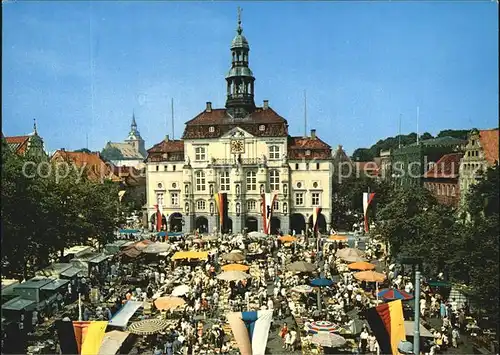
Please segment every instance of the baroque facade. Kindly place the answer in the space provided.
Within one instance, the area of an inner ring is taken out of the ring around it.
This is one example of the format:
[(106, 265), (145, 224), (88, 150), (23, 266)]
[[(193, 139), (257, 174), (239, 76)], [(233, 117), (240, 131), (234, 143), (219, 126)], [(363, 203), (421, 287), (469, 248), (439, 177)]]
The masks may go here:
[[(480, 172), (486, 171), (488, 167), (498, 164), (499, 158), (499, 129), (481, 130), (474, 129), (470, 132), (463, 156), (460, 162), (460, 175), (459, 179), (460, 191), (467, 192), (471, 185), (475, 184), (480, 177)], [(460, 202), (465, 203), (466, 194), (462, 192)]]
[(320, 232), (330, 229), (332, 180), (330, 176), (332, 154), (330, 146), (321, 140), (313, 129), (308, 137), (293, 137), (288, 134), (288, 121), (279, 115), (265, 99), (262, 106), (257, 107), (254, 100), (255, 78), (249, 66), (249, 43), (242, 33), (241, 22), (238, 18), (237, 34), (231, 43), (231, 67), (226, 77), (227, 100), (224, 108), (213, 108), (211, 103), (207, 101), (205, 109), (187, 123), (181, 140), (173, 140), (168, 137), (149, 149), (146, 162), (147, 208), (151, 228), (154, 224), (156, 205), (160, 205), (163, 215), (163, 228), (171, 231), (198, 232), (211, 232), (219, 228), (214, 194), (218, 192), (228, 193), (229, 230), (233, 232), (262, 230), (261, 195), (266, 192), (275, 192), (277, 196), (271, 221), (271, 233), (295, 231), (298, 235), (312, 226), (312, 215), (315, 208), (323, 208), (318, 220)]

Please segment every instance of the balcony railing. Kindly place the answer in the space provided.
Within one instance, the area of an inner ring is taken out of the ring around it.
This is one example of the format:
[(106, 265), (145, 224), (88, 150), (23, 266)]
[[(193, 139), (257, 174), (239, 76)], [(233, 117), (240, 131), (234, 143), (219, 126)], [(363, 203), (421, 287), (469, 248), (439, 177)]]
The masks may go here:
[(257, 158), (243, 158), (241, 159), (214, 159), (211, 164), (214, 166), (231, 166), (235, 165), (240, 164), (243, 166), (248, 165), (257, 165), (261, 163), (261, 159)]

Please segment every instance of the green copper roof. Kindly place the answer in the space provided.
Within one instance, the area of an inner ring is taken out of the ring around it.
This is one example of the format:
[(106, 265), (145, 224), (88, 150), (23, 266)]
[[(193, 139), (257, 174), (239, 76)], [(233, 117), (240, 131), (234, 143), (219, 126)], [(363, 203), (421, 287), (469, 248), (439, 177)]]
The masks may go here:
[(237, 34), (234, 38), (231, 43), (231, 49), (242, 48), (244, 48), (249, 49), (249, 45), (247, 39), (241, 34)]
[(227, 78), (240, 76), (253, 77), (253, 72), (247, 67), (235, 67), (231, 68), (226, 77)]

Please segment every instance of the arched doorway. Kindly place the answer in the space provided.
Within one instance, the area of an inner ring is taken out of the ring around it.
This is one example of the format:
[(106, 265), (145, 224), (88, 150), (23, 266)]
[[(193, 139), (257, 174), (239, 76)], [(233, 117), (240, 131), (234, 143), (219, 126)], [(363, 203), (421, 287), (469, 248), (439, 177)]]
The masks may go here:
[(256, 217), (247, 217), (245, 223), (245, 227), (247, 228), (247, 232), (258, 231), (258, 221)]
[(182, 214), (178, 212), (174, 212), (176, 213), (172, 213), (169, 218), (169, 230), (172, 232), (181, 232), (183, 228), (182, 219)]
[(196, 218), (195, 225), (195, 229), (199, 231), (199, 233), (207, 233), (208, 231), (208, 220), (207, 218), (203, 216), (200, 216)]
[[(157, 223), (156, 221), (157, 217), (157, 213), (153, 213), (150, 218), (150, 230), (153, 231), (157, 231)], [(166, 230), (167, 228), (167, 219), (164, 214), (163, 216), (162, 214), (162, 221), (161, 230)]]
[(274, 235), (279, 233), (279, 230), (281, 226), (281, 222), (279, 218), (275, 217), (271, 217), (270, 226), (270, 234), (274, 234)]
[(229, 233), (229, 231), (233, 231), (233, 223), (231, 218), (227, 218), (225, 221), (224, 225), (222, 229), (222, 232), (225, 233)]
[[(327, 225), (325, 217), (321, 212), (318, 216), (318, 220), (317, 223), (318, 227), (318, 231), (323, 234), (327, 232)], [(308, 228), (313, 228), (313, 219), (312, 214), (309, 218), (308, 223)]]
[(296, 234), (301, 234), (303, 230), (305, 234), (306, 229), (306, 225), (305, 218), (302, 214), (298, 213), (295, 213), (291, 215), (290, 220), (290, 227), (293, 233), (294, 229)]

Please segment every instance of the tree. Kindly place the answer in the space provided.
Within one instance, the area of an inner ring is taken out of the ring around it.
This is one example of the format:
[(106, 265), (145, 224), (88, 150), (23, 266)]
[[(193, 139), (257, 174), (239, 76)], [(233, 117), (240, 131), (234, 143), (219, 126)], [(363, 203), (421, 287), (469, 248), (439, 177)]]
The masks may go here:
[(373, 161), (374, 156), (371, 150), (366, 148), (358, 148), (353, 152), (352, 159), (354, 161), (360, 161), (362, 162)]
[(119, 160), (123, 159), (123, 155), (121, 151), (118, 148), (110, 146), (106, 146), (101, 152), (101, 155), (104, 159), (108, 161), (115, 160)]
[(461, 139), (466, 140), (468, 139), (468, 135), (471, 130), (460, 130), (446, 129), (448, 130), (443, 130), (438, 133), (437, 138), (444, 137), (452, 137)]

